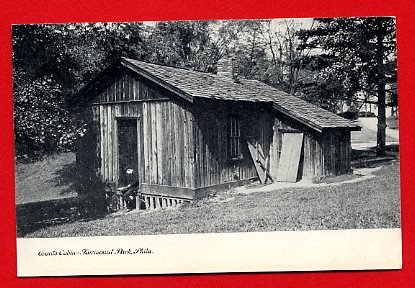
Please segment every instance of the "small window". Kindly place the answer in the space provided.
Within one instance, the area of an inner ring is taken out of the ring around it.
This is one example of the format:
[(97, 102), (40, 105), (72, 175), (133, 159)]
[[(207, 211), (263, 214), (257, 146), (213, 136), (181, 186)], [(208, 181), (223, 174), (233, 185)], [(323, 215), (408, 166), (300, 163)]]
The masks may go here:
[(233, 159), (234, 158), (241, 158), (240, 141), (240, 121), (238, 117), (234, 116), (230, 116), (228, 119), (228, 157)]

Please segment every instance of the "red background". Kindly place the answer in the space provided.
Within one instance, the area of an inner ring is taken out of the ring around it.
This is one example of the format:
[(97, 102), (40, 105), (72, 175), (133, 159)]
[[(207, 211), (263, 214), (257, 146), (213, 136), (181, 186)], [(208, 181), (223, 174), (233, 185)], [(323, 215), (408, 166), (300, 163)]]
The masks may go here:
[[(29, 1), (16, 0), (0, 4), (0, 91), (1, 95), (0, 116), (0, 154), (1, 158), (0, 189), (0, 287), (104, 287), (227, 287), (231, 286), (288, 287), (415, 287), (415, 255), (414, 194), (411, 189), (415, 186), (414, 168), (415, 148), (413, 150), (415, 129), (415, 117), (411, 110), (415, 108), (412, 89), (414, 77), (415, 54), (413, 49), (415, 36), (414, 20), (415, 4), (409, 0), (394, 1), (380, 0), (367, 1), (293, 0), (276, 1), (268, 0), (257, 1), (237, 0), (207, 0), (203, 1), (189, 0), (134, 0), (103, 1), (97, 0), (55, 1), (37, 0)], [(267, 18), (302, 17), (368, 16), (397, 16), (400, 129), (403, 252), (403, 269), (394, 271), (319, 272), (293, 273), (272, 273), (185, 275), (135, 276), (16, 278), (15, 211), (14, 198), (12, 77), (11, 24), (26, 23), (125, 21), (196, 19)]]

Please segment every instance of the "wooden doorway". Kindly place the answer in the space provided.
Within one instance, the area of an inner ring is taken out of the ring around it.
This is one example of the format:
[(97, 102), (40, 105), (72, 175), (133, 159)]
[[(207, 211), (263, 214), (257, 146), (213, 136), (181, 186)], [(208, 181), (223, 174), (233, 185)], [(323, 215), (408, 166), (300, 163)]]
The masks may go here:
[[(125, 186), (131, 183), (135, 182), (139, 179), (138, 162), (138, 141), (137, 135), (138, 119), (134, 118), (118, 118), (117, 121), (118, 152), (119, 172), (118, 185)], [(128, 174), (127, 175), (127, 170), (132, 173)]]
[(282, 133), (282, 147), (279, 162), (278, 172), (277, 177), (277, 181), (282, 182), (296, 182), (298, 178), (299, 171), (301, 159), (301, 154), (303, 143), (303, 133), (295, 132)]

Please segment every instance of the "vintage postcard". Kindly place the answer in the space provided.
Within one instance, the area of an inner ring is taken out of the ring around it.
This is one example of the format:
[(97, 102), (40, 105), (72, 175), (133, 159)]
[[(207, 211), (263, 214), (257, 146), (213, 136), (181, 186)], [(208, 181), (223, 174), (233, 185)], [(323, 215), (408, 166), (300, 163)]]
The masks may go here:
[(227, 20), (114, 23), (83, 23), (12, 25), (13, 63), (18, 276), (102, 275), (380, 269), (398, 269), (402, 266), (399, 167), (399, 143), (396, 26), (394, 17), (356, 17), (350, 18)]

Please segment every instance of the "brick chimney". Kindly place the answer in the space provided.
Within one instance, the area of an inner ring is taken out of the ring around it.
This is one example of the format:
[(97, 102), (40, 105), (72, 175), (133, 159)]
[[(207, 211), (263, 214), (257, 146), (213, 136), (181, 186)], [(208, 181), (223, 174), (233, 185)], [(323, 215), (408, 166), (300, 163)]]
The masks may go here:
[(217, 65), (217, 75), (233, 79), (234, 82), (239, 83), (239, 67), (238, 62), (235, 57), (226, 57), (226, 56), (218, 60)]

